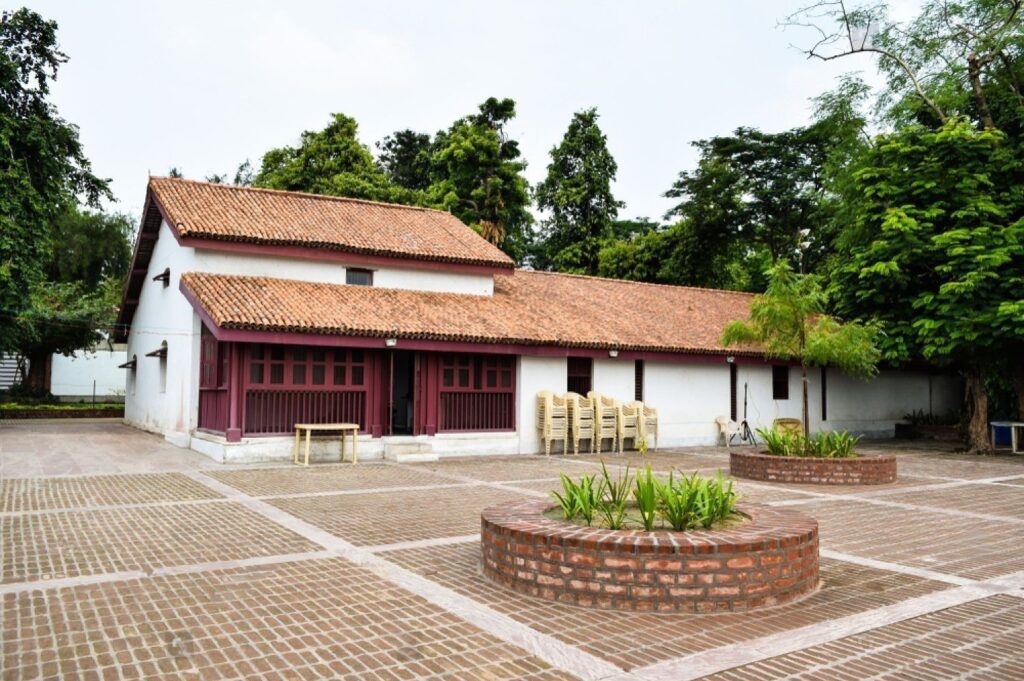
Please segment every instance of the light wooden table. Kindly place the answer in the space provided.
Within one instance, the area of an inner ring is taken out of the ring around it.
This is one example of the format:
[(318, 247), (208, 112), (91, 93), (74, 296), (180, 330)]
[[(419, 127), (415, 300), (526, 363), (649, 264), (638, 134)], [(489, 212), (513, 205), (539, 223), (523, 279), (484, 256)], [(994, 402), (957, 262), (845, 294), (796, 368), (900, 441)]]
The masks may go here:
[(1024, 422), (1006, 421), (994, 421), (990, 423), (991, 439), (993, 447), (995, 446), (995, 427), (1009, 427), (1011, 434), (1011, 452), (1016, 454), (1019, 453), (1024, 453), (1018, 450), (1018, 446), (1019, 440), (1017, 430), (1024, 429)]
[(329, 423), (325, 424), (295, 424), (295, 442), (293, 452), (293, 463), (298, 464), (301, 433), (305, 430), (305, 466), (309, 466), (310, 442), (312, 431), (341, 431), (341, 461), (344, 462), (346, 434), (351, 430), (352, 446), (352, 463), (356, 464), (358, 460), (357, 444), (358, 440), (359, 424), (353, 423)]

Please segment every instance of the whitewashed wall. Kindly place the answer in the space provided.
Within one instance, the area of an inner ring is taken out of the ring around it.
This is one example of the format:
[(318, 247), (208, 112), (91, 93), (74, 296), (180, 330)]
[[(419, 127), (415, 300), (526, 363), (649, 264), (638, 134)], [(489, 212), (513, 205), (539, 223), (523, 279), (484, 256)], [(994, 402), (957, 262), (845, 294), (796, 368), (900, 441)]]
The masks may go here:
[[(607, 396), (623, 402), (633, 401), (635, 389), (634, 383), (635, 379), (634, 360), (630, 360), (607, 358), (595, 358), (593, 365), (593, 390)], [(564, 392), (564, 386), (561, 391)]]
[[(323, 283), (344, 284), (346, 265), (342, 262), (202, 250), (196, 250), (193, 270), (223, 274), (261, 276)], [(405, 269), (393, 267), (369, 267), (373, 272), (373, 287), (485, 295), (493, 295), (493, 277), (488, 274), (472, 274), (420, 269)]]
[[(140, 300), (129, 335), (127, 357), (137, 357), (134, 391), (129, 384), (126, 394), (125, 420), (132, 425), (163, 434), (171, 442), (186, 447), (197, 421), (199, 345), (200, 322), (198, 317), (178, 288), (182, 272), (195, 271), (195, 249), (180, 248), (165, 222), (161, 227), (140, 295)], [(159, 348), (164, 341), (168, 346), (166, 390), (160, 391), (160, 359), (144, 355)], [(170, 268), (170, 285), (165, 287), (161, 282), (152, 281), (152, 277), (166, 269)]]
[(567, 361), (565, 357), (539, 357), (521, 356), (518, 363), (517, 408), (517, 429), (519, 433), (519, 452), (524, 453), (536, 453), (542, 451), (542, 444), (536, 425), (536, 393), (542, 390), (550, 390), (559, 393), (565, 393), (567, 382)]
[(647, 361), (645, 365), (645, 402), (658, 409), (659, 431), (658, 447), (709, 444), (714, 442), (716, 432), (714, 422), (716, 415), (729, 415), (729, 374), (727, 365), (687, 364)]
[(94, 351), (80, 350), (69, 356), (55, 354), (52, 359), (51, 376), (51, 391), (55, 396), (67, 398), (91, 398), (95, 394), (97, 401), (125, 395), (125, 370), (118, 367), (127, 361), (127, 352), (122, 349), (109, 350), (98, 349)]

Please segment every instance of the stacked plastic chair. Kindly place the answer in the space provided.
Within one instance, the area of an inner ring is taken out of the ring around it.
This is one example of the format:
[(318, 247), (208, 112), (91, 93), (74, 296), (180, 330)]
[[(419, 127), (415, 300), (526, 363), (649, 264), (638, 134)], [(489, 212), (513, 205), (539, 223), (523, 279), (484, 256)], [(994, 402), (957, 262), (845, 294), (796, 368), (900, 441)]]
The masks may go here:
[[(648, 446), (652, 449), (656, 449), (656, 445), (658, 437), (658, 418), (657, 409), (639, 401), (633, 401), (628, 404), (637, 408), (639, 417), (638, 424), (641, 438), (647, 442)], [(655, 441), (652, 447), (652, 439)]]
[(624, 441), (628, 438), (632, 440), (635, 449), (642, 432), (642, 420), (643, 408), (641, 403), (632, 402), (623, 404), (613, 400), (617, 410), (617, 437), (620, 455), (624, 453)]
[(615, 451), (618, 434), (618, 408), (614, 400), (606, 397), (594, 391), (589, 391), (586, 396), (593, 401), (595, 412), (595, 437), (596, 448), (598, 452), (602, 450), (604, 439), (612, 439), (611, 451)]
[(590, 440), (590, 451), (594, 452), (596, 448), (595, 427), (595, 409), (593, 400), (570, 391), (565, 396), (569, 421), (569, 437), (573, 443), (574, 454), (579, 455), (579, 444), (581, 440)]
[(537, 393), (537, 403), (536, 424), (544, 441), (546, 455), (550, 455), (552, 441), (561, 440), (563, 444), (563, 451), (566, 451), (568, 428), (568, 419), (566, 403), (565, 399), (545, 390)]

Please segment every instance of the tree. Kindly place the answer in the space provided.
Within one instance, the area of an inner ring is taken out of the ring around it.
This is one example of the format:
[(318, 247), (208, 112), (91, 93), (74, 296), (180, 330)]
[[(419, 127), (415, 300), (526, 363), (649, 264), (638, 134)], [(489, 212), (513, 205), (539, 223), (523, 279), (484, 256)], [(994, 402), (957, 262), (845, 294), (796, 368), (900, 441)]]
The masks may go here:
[(624, 204), (614, 198), (610, 187), (616, 176), (617, 165), (607, 146), (607, 138), (597, 123), (598, 115), (595, 108), (575, 113), (561, 142), (551, 150), (551, 162), (548, 166), (546, 179), (536, 187), (535, 192), (538, 207), (551, 213), (550, 218), (543, 223), (540, 241), (537, 245), (535, 265), (541, 268), (595, 275), (598, 270), (598, 253), (605, 242), (614, 235), (613, 225), (619, 210)]
[(423, 191), (429, 187), (431, 182), (431, 161), (433, 149), (430, 135), (407, 129), (394, 132), (376, 144), (380, 153), (379, 162), (388, 178), (393, 183), (411, 190)]
[(358, 125), (355, 120), (337, 112), (324, 130), (303, 132), (298, 146), (271, 149), (264, 154), (260, 168), (252, 182), (253, 186), (418, 205), (423, 201), (423, 194), (392, 184), (367, 148), (357, 140)]
[(47, 21), (29, 9), (0, 13), (0, 147), (5, 151), (0, 156), (0, 316), (13, 322), (0, 324), (0, 350), (31, 354), (36, 344), (59, 332), (56, 327), (37, 324), (38, 313), (49, 308), (36, 304), (46, 295), (61, 297), (66, 319), (73, 319), (75, 327), (91, 326), (96, 319), (96, 309), (79, 295), (64, 296), (64, 291), (45, 280), (53, 269), (54, 225), (80, 200), (90, 206), (98, 206), (100, 198), (110, 198), (107, 182), (94, 175), (82, 148), (76, 127), (62, 119), (48, 99), (50, 84), (68, 58), (57, 48), (56, 23)]
[(965, 120), (953, 119), (936, 131), (914, 125), (881, 137), (855, 175), (857, 202), (852, 224), (844, 232), (832, 289), (840, 312), (877, 318), (885, 332), (881, 346), (886, 359), (899, 362), (921, 356), (941, 365), (958, 367), (965, 373), (969, 446), (976, 451), (989, 449), (986, 378), (999, 360), (1024, 356), (1024, 184), (1024, 162), (1002, 132), (977, 129)]
[(498, 100), (492, 97), (479, 106), (479, 113), (458, 120), (448, 130), (439, 132), (435, 137), (431, 174), (433, 179), (427, 192), (429, 203), (447, 209), (517, 261), (521, 261), (526, 254), (530, 239), (528, 229), (531, 223), (529, 187), (523, 173), (527, 165), (521, 158), (518, 143), (507, 136), (506, 125), (515, 115), (515, 102), (510, 99)]
[(841, 321), (825, 313), (827, 298), (816, 275), (797, 275), (786, 260), (779, 260), (768, 271), (769, 284), (765, 293), (754, 298), (747, 321), (732, 321), (723, 332), (722, 343), (727, 347), (738, 345), (758, 345), (768, 357), (800, 362), (802, 383), (802, 418), (804, 434), (809, 435), (808, 384), (807, 369), (811, 366), (833, 366), (850, 375), (866, 379), (876, 376), (880, 353), (876, 344), (877, 330), (875, 325)]
[(824, 182), (822, 172), (831, 146), (836, 143), (832, 128), (824, 121), (806, 128), (797, 128), (777, 133), (765, 133), (752, 128), (738, 128), (732, 136), (717, 137), (693, 143), (702, 153), (697, 170), (681, 172), (666, 197), (683, 199), (665, 216), (687, 219), (706, 253), (720, 256), (738, 242), (751, 250), (766, 249), (773, 261), (785, 258), (797, 262), (802, 271), (814, 271), (828, 242), (820, 238), (819, 228), (823, 223)]
[(988, 84), (995, 83), (1012, 95), (1018, 107), (1024, 105), (1024, 80), (1021, 76), (1019, 59), (1024, 41), (1021, 30), (1022, 0), (967, 0), (960, 2), (945, 0), (927, 0), (918, 15), (904, 26), (888, 21), (885, 3), (875, 2), (854, 6), (844, 0), (821, 0), (799, 10), (786, 20), (786, 25), (812, 28), (817, 34), (816, 42), (804, 50), (808, 57), (826, 61), (858, 55), (873, 56), (888, 82), (888, 92), (883, 101), (893, 119), (904, 123), (913, 120), (929, 125), (942, 125), (958, 115), (970, 115), (987, 128), (996, 128)]
[(101, 289), (105, 280), (114, 279), (118, 285), (122, 284), (129, 268), (132, 254), (132, 245), (136, 221), (132, 216), (120, 213), (110, 214), (85, 210), (71, 209), (54, 221), (51, 231), (53, 250), (47, 270), (47, 279), (52, 282), (79, 283), (88, 291)]

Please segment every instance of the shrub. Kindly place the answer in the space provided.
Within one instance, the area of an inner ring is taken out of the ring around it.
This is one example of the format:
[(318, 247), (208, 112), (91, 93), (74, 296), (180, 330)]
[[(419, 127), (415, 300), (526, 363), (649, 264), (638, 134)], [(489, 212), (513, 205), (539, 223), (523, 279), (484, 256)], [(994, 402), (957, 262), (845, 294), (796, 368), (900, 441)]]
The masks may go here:
[(849, 434), (847, 431), (833, 431), (816, 434), (808, 438), (799, 433), (779, 432), (769, 429), (759, 429), (757, 432), (764, 441), (769, 453), (778, 456), (789, 456), (823, 458), (847, 458), (856, 456), (853, 450), (860, 438)]

